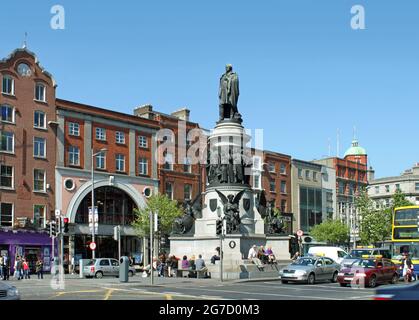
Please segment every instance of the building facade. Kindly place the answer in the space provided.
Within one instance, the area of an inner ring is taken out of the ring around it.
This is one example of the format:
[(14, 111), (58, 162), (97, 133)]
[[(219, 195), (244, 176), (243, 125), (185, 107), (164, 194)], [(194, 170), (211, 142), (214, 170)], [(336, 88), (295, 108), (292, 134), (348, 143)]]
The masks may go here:
[(419, 205), (419, 162), (411, 169), (407, 170), (399, 176), (391, 177), (387, 177), (376, 179), (371, 175), (368, 188), (368, 195), (374, 202), (376, 208), (386, 208), (392, 206), (392, 197), (398, 189), (405, 194), (407, 200), (414, 204)]
[(15, 50), (9, 57), (0, 61), (1, 92), (0, 97), (0, 226), (0, 251), (7, 253), (13, 258), (18, 255), (25, 255), (29, 261), (32, 270), (37, 258), (44, 258), (45, 269), (49, 270), (52, 243), (45, 230), (48, 223), (54, 215), (55, 209), (55, 169), (56, 155), (55, 151), (56, 139), (55, 92), (56, 84), (53, 78), (45, 69), (41, 67), (35, 54), (24, 48)]

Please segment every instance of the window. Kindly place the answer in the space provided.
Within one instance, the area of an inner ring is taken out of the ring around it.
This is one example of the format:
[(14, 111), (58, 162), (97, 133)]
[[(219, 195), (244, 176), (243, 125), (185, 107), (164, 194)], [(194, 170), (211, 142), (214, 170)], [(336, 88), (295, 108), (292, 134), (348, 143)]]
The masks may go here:
[(281, 181), (281, 190), (280, 188), (281, 192), (282, 193), (286, 193), (286, 181)]
[(192, 198), (192, 185), (188, 184), (185, 184), (184, 187), (184, 199), (187, 200), (191, 200)]
[(275, 173), (275, 163), (269, 162), (268, 164), (268, 168), (269, 172), (274, 173)]
[(415, 183), (415, 191), (419, 191), (419, 183)]
[(116, 157), (116, 171), (123, 172), (125, 172), (125, 156), (121, 154), (117, 154)]
[(385, 185), (385, 189), (388, 194), (390, 191), (390, 186), (389, 185)]
[(109, 266), (110, 264), (108, 259), (102, 259), (99, 264), (101, 266)]
[(253, 185), (254, 189), (261, 189), (261, 175), (259, 174), (253, 174)]
[(189, 158), (185, 158), (184, 161), (184, 172), (189, 173), (191, 173), (191, 162)]
[(169, 199), (173, 200), (173, 184), (169, 182), (168, 181), (165, 185), (166, 194)]
[(119, 144), (125, 144), (125, 133), (120, 131), (117, 131), (116, 134), (116, 143)]
[(14, 152), (14, 134), (10, 132), (2, 131), (0, 131), (0, 151), (12, 153)]
[(99, 169), (105, 169), (106, 167), (106, 157), (105, 152), (101, 152), (96, 155), (96, 168)]
[(309, 170), (305, 170), (305, 176), (306, 180), (310, 180), (310, 171)]
[(395, 187), (396, 191), (401, 191), (400, 184), (396, 184)]
[(286, 172), (286, 165), (282, 163), (280, 165), (280, 174), (284, 174), (285, 176)]
[(285, 200), (281, 200), (281, 209), (280, 207), (281, 212), (286, 212), (287, 208), (287, 201)]
[(4, 77), (3, 75), (2, 88), (2, 93), (12, 95), (14, 95), (14, 80), (12, 77), (5, 75)]
[(12, 227), (13, 225), (13, 204), (9, 203), (0, 203), (0, 226), (5, 227)]
[(37, 83), (35, 87), (35, 100), (43, 102), (46, 102), (46, 88), (44, 84), (38, 83)]
[(69, 149), (69, 165), (76, 165), (76, 166), (80, 165), (80, 151), (79, 147), (74, 146), (70, 146)]
[(259, 157), (255, 157), (257, 156), (253, 157), (253, 169), (255, 170), (259, 170), (260, 172), (261, 168), (261, 158)]
[(38, 169), (34, 169), (34, 188), (33, 186), (34, 191), (40, 192), (44, 192), (46, 191), (45, 176), (45, 171), (43, 170)]
[(269, 183), (270, 187), (268, 188), (270, 188), (270, 192), (275, 192), (275, 186), (276, 188), (275, 181), (270, 181)]
[(46, 156), (46, 140), (47, 139), (43, 138), (34, 137), (34, 149), (33, 147), (34, 153), (34, 157), (38, 157), (45, 158)]
[(148, 173), (148, 160), (145, 158), (140, 158), (139, 161), (139, 174), (142, 175), (147, 175)]
[(4, 165), (0, 165), (0, 187), (7, 188), (13, 188), (13, 167), (11, 166)]
[(8, 105), (1, 105), (1, 108), (0, 121), (5, 122), (14, 123), (14, 108)]
[(302, 179), (303, 175), (302, 170), (301, 168), (298, 168), (298, 178)]
[(165, 157), (164, 169), (169, 170), (173, 170), (173, 155), (169, 153), (167, 153)]
[(44, 112), (38, 110), (34, 112), (34, 127), (37, 128), (46, 129), (46, 116)]
[(79, 136), (80, 134), (79, 123), (70, 122), (69, 125), (69, 135), (74, 136)]
[(339, 182), (339, 192), (340, 194), (344, 194), (345, 192), (345, 183), (341, 182)]
[(313, 180), (316, 181), (317, 181), (317, 172), (313, 172)]
[(379, 186), (375, 186), (375, 193), (378, 194), (379, 192), (380, 187)]
[(34, 223), (35, 227), (39, 228), (43, 228), (45, 227), (46, 213), (45, 206), (43, 205), (34, 205)]
[(104, 128), (96, 128), (96, 139), (99, 140), (106, 141), (106, 132)]
[(147, 142), (147, 137), (145, 136), (139, 136), (138, 139), (139, 147), (142, 148), (146, 148), (148, 147)]
[(354, 185), (350, 183), (349, 186), (349, 195), (354, 195)]

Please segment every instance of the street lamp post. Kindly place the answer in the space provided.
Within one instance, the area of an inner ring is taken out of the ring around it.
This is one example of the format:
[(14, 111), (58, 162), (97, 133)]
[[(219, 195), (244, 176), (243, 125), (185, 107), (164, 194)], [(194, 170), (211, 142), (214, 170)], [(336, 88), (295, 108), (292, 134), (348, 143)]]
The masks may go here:
[[(95, 210), (94, 185), (94, 157), (102, 153), (102, 152), (106, 152), (108, 150), (106, 148), (102, 149), (98, 152), (94, 153), (93, 147), (91, 150), (92, 155), (91, 164), (91, 176), (92, 184), (91, 195), (91, 199), (92, 225), (92, 242), (95, 243)], [(95, 254), (96, 248), (92, 250), (92, 259), (95, 259)]]

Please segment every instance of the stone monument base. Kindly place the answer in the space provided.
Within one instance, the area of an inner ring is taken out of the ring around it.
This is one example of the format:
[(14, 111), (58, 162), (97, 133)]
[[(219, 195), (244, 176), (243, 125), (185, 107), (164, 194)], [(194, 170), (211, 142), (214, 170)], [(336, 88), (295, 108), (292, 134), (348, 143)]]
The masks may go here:
[[(256, 265), (247, 260), (249, 249), (254, 245), (268, 247), (270, 246), (277, 260), (282, 261), (290, 260), (289, 247), (289, 236), (285, 236), (275, 235), (276, 236), (254, 235), (231, 234), (225, 236), (222, 242), (222, 246), (224, 254), (223, 259), (223, 279), (230, 280), (245, 279), (249, 278), (249, 272), (257, 271)], [(201, 254), (207, 266), (212, 278), (220, 279), (220, 270), (219, 261), (214, 265), (211, 264), (211, 257), (216, 254), (216, 248), (221, 246), (220, 238), (216, 236), (196, 237), (198, 236), (172, 236), (170, 239), (170, 253), (181, 259), (186, 255), (189, 260), (193, 254), (197, 260), (199, 254)], [(272, 270), (277, 276), (277, 270), (272, 268)]]

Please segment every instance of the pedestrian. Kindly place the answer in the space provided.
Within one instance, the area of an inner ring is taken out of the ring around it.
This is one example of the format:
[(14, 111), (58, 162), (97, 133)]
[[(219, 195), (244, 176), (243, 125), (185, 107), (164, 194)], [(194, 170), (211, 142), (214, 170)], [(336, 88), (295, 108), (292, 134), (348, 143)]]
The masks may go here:
[(202, 259), (202, 255), (200, 253), (198, 256), (198, 259), (195, 261), (196, 271), (204, 275), (202, 276), (207, 277), (207, 272), (208, 268), (206, 267), (204, 259)]
[(21, 280), (21, 267), (22, 265), (20, 256), (16, 256), (14, 266), (14, 275), (15, 279), (20, 280)]
[(164, 277), (165, 273), (166, 263), (166, 255), (163, 253), (161, 253), (159, 257), (160, 264), (159, 264), (157, 268), (158, 272), (158, 276), (160, 277)]
[(300, 254), (298, 250), (293, 256), (292, 259), (294, 261), (298, 260), (300, 258)]
[(274, 264), (276, 260), (276, 259), (271, 246), (268, 246), (266, 250), (265, 249), (265, 253), (268, 258), (268, 263), (270, 264)]
[(220, 247), (218, 247), (214, 250), (216, 250), (216, 254), (211, 257), (211, 264), (215, 264), (215, 261), (219, 261), (220, 259)]
[(30, 270), (29, 265), (27, 259), (24, 259), (22, 263), (24, 278), (25, 279), (30, 279)]
[(3, 280), (9, 280), (10, 262), (10, 260), (7, 254), (6, 253), (3, 257)]
[(409, 256), (409, 252), (408, 254), (407, 252), (403, 254), (403, 257), (401, 263), (402, 273), (405, 283), (408, 283), (412, 281), (413, 265), (413, 264)]
[(4, 257), (3, 259), (3, 255), (1, 255), (0, 258), (0, 278), (3, 279), (3, 270), (4, 268), (3, 263), (4, 265), (3, 261)]
[(38, 278), (39, 279), (43, 279), (43, 263), (42, 259), (39, 258), (37, 262), (36, 263), (36, 271)]
[(188, 259), (186, 255), (184, 255), (182, 259), (181, 266), (182, 269), (184, 270), (188, 270), (190, 265), (189, 266), (189, 262)]
[(265, 252), (264, 246), (260, 246), (259, 250), (258, 251), (258, 257), (264, 264), (267, 263), (268, 259), (268, 258)]
[(196, 276), (196, 272), (195, 274), (196, 268), (195, 259), (195, 255), (192, 255), (189, 261), (189, 269), (190, 271), (188, 277), (191, 278), (195, 278)]

